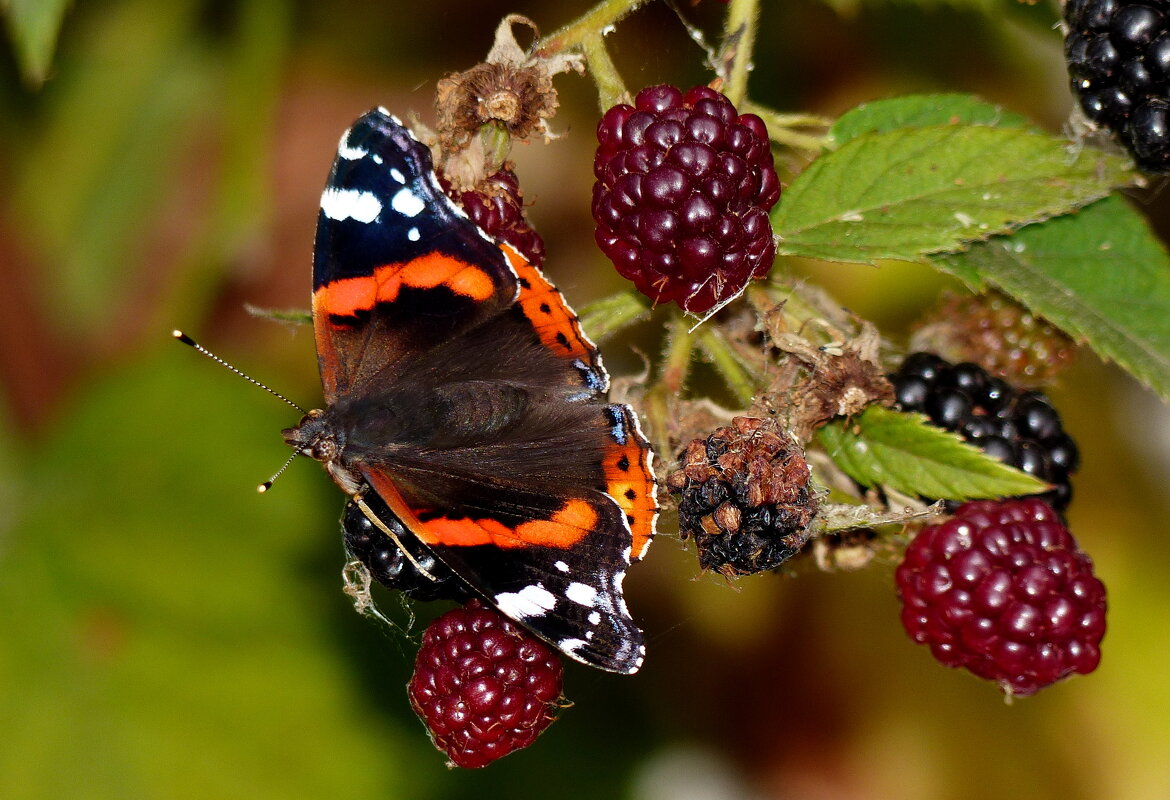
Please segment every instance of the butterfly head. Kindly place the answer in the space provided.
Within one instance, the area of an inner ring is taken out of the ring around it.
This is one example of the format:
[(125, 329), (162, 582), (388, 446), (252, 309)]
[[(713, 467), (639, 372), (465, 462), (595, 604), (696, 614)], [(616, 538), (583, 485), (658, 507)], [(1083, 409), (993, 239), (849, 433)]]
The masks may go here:
[(346, 465), (343, 460), (345, 441), (344, 433), (339, 429), (326, 411), (315, 409), (308, 412), (297, 426), (282, 430), (282, 435), (286, 443), (298, 453), (320, 461), (337, 484), (348, 494), (353, 495), (362, 487), (362, 477), (358, 471)]

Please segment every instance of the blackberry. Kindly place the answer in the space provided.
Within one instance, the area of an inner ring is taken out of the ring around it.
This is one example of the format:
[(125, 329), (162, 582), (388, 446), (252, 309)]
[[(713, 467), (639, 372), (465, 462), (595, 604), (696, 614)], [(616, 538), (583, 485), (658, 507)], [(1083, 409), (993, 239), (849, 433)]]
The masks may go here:
[[(469, 586), (447, 566), (416, 541), (375, 492), (367, 492), (363, 499), (370, 508), (408, 550), (414, 562), (409, 559), (397, 543), (377, 527), (352, 500), (346, 503), (341, 522), (345, 545), (350, 554), (368, 568), (373, 578), (387, 587), (400, 591), (412, 599), (423, 601), (446, 599), (463, 602), (475, 595)], [(418, 570), (416, 563), (422, 566), (431, 577), (427, 577)]]
[(510, 168), (504, 167), (478, 184), (473, 191), (456, 191), (445, 178), (440, 181), (445, 192), (462, 207), (471, 220), (491, 236), (512, 245), (533, 265), (539, 267), (544, 263), (545, 247), (543, 240), (528, 221), (523, 210), (523, 197), (516, 174)]
[(1123, 0), (1068, 0), (1064, 7), (1065, 51), (1072, 88), (1087, 118), (1112, 131), (1130, 151), (1141, 170), (1158, 173), (1170, 171), (1170, 9), (1163, 2)]
[(954, 362), (972, 361), (978, 363), (994, 376), (1003, 378), (1017, 386), (1038, 387), (1048, 383), (1076, 357), (1076, 346), (1072, 339), (1054, 326), (1002, 293), (994, 291), (979, 295), (946, 293), (938, 305), (916, 329), (913, 340), (918, 347), (940, 353)]
[(1060, 417), (1043, 393), (1036, 391), (1018, 391), (1003, 379), (991, 376), (981, 366), (968, 362), (953, 365), (936, 354), (919, 352), (908, 356), (896, 372), (890, 376), (899, 409), (925, 413), (935, 425), (954, 432), (989, 455), (1038, 477), (1055, 488), (1041, 495), (1059, 511), (1066, 509), (1073, 495), (1069, 477), (1079, 467), (1079, 453), (1074, 441), (1063, 429)]
[(774, 424), (758, 419), (739, 416), (704, 439), (694, 439), (679, 457), (680, 468), (667, 477), (667, 486), (679, 499), (680, 534), (695, 539), (701, 568), (719, 571), (726, 576), (747, 575), (775, 568), (801, 550), (809, 539), (808, 526), (816, 512), (817, 502), (809, 487), (811, 472), (801, 450), (792, 437)]
[(480, 768), (516, 750), (529, 746), (554, 720), (563, 684), (563, 665), (553, 648), (478, 600), (472, 601), (437, 618), (425, 631), (408, 690), (411, 705), (426, 726), (436, 747), (447, 754), (452, 764), (467, 768)]
[(996, 682), (1009, 695), (1025, 696), (1074, 673), (1090, 674), (1098, 665), (1106, 623), (1105, 586), (1094, 576), (1092, 564), (1052, 508), (1038, 499), (966, 502), (947, 522), (926, 527), (913, 539), (894, 577), (903, 606), (900, 619), (912, 640), (929, 646), (936, 660), (948, 667), (963, 667), (976, 675)]
[(633, 106), (622, 104), (609, 108), (598, 125), (592, 208), (596, 241), (620, 274), (634, 282), (637, 289), (655, 302), (674, 302), (687, 311), (700, 313), (738, 295), (751, 279), (764, 277), (774, 261), (775, 244), (767, 213), (779, 198), (780, 187), (764, 122), (755, 114), (740, 115), (725, 96), (707, 87), (695, 87), (684, 93), (674, 86), (658, 85), (639, 91)]

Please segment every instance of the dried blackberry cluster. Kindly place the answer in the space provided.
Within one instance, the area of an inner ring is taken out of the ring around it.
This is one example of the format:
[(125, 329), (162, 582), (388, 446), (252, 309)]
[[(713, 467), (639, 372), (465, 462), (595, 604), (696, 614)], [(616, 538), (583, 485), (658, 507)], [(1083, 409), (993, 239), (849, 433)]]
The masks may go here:
[(598, 124), (592, 211), (596, 224), (596, 241), (621, 275), (634, 282), (637, 289), (655, 302), (674, 302), (687, 311), (701, 313), (739, 294), (751, 279), (764, 277), (773, 263), (776, 247), (767, 213), (779, 198), (780, 188), (765, 124), (756, 114), (739, 114), (727, 97), (703, 85), (684, 92), (675, 87), (663, 84), (639, 91), (633, 106), (622, 104), (609, 109)]
[(387, 587), (400, 591), (413, 599), (424, 601), (443, 599), (465, 601), (474, 594), (467, 584), (409, 533), (376, 493), (371, 491), (362, 498), (383, 523), (398, 536), (398, 540), (410, 550), (410, 555), (431, 577), (422, 574), (396, 543), (373, 523), (352, 500), (346, 503), (341, 522), (345, 545), (353, 557), (366, 566), (373, 578)]
[(554, 721), (563, 684), (563, 665), (554, 649), (479, 600), (472, 601), (439, 617), (425, 631), (408, 690), (411, 705), (423, 721), (436, 747), (445, 753), (455, 766), (478, 769), (516, 750), (527, 747)]
[(955, 432), (987, 454), (1052, 484), (1054, 489), (1042, 495), (1059, 511), (1066, 509), (1073, 495), (1069, 477), (1079, 467), (1079, 453), (1074, 441), (1064, 430), (1058, 413), (1042, 393), (1035, 391), (1019, 392), (1001, 378), (992, 377), (981, 367), (973, 363), (951, 364), (937, 355), (920, 352), (908, 356), (892, 377), (897, 405), (903, 410), (925, 413), (935, 425)]
[(964, 667), (979, 677), (997, 682), (1008, 695), (1029, 695), (1071, 674), (1092, 672), (1098, 665), (1106, 621), (1105, 586), (1094, 576), (1092, 564), (1052, 508), (1038, 499), (966, 502), (949, 521), (923, 529), (914, 539), (896, 573), (896, 584), (903, 604), (902, 623), (914, 642), (928, 645), (936, 660), (949, 667)]
[(680, 455), (680, 468), (667, 476), (667, 488), (678, 497), (680, 533), (696, 541), (701, 568), (718, 571), (728, 576), (747, 575), (775, 568), (801, 550), (809, 539), (808, 526), (816, 512), (817, 502), (809, 487), (811, 472), (800, 447), (787, 433), (774, 424), (760, 419), (736, 416), (730, 426), (720, 427), (705, 439), (694, 439)]

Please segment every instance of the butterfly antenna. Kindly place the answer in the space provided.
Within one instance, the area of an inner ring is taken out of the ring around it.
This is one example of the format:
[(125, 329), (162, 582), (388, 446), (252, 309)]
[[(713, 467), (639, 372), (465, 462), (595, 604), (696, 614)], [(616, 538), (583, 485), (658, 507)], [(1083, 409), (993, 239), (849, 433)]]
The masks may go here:
[(303, 414), (307, 413), (303, 408), (261, 382), (253, 378), (205, 348), (180, 330), (175, 330), (171, 333), (177, 340), (193, 348), (203, 355), (209, 358), (222, 366), (279, 399)]
[(258, 493), (265, 493), (271, 488), (275, 481), (289, 466), (299, 453), (295, 449), (284, 463), (271, 478), (257, 486)]

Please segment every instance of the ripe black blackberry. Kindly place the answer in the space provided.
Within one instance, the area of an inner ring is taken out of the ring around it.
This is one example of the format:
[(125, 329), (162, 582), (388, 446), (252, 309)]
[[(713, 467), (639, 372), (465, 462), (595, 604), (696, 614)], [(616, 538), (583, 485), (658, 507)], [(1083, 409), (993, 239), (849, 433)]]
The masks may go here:
[(960, 506), (951, 520), (924, 528), (912, 541), (894, 577), (903, 606), (901, 620), (913, 641), (928, 645), (937, 661), (949, 667), (963, 667), (980, 677), (997, 682), (1008, 695), (1025, 696), (1074, 673), (1088, 674), (1097, 667), (1106, 624), (1105, 586), (1094, 576), (1092, 564), (1052, 508), (1038, 499), (970, 502)]
[[(446, 599), (462, 602), (475, 595), (469, 586), (448, 567), (414, 539), (375, 492), (367, 492), (363, 500), (383, 523), (395, 533), (403, 546), (409, 549), (413, 563), (398, 545), (374, 524), (352, 500), (346, 503), (341, 522), (345, 545), (350, 554), (367, 568), (374, 579), (388, 587), (402, 592), (412, 599), (423, 601)], [(422, 566), (431, 577), (420, 572), (414, 563)]]
[(809, 539), (808, 526), (816, 512), (817, 502), (809, 487), (811, 472), (801, 450), (792, 437), (771, 422), (739, 416), (704, 439), (694, 439), (680, 456), (680, 468), (667, 477), (667, 486), (679, 499), (680, 534), (695, 539), (701, 568), (719, 571), (726, 576), (748, 575), (775, 568), (801, 550)]
[(751, 279), (764, 277), (773, 263), (776, 248), (767, 212), (779, 199), (780, 189), (765, 125), (756, 114), (739, 114), (727, 98), (709, 87), (696, 87), (684, 93), (674, 86), (662, 85), (642, 89), (633, 106), (622, 104), (609, 109), (598, 124), (592, 209), (598, 245), (624, 277), (655, 302), (675, 302), (687, 311), (700, 313), (739, 294)]
[(516, 174), (509, 167), (504, 167), (478, 184), (473, 191), (456, 191), (446, 180), (440, 180), (444, 190), (466, 212), (468, 216), (488, 234), (513, 246), (533, 265), (539, 267), (544, 263), (545, 247), (543, 240), (528, 221), (523, 209), (523, 197)]
[(563, 686), (563, 665), (554, 649), (477, 599), (438, 618), (426, 629), (407, 691), (412, 707), (423, 721), (436, 747), (446, 753), (453, 764), (467, 768), (480, 768), (516, 750), (529, 746), (554, 720)]
[(1079, 453), (1074, 441), (1063, 429), (1060, 417), (1043, 393), (1036, 391), (1019, 392), (1003, 379), (990, 376), (982, 367), (969, 362), (953, 365), (935, 354), (920, 352), (909, 355), (891, 378), (897, 404), (903, 410), (925, 413), (935, 425), (954, 432), (989, 455), (1037, 477), (1055, 487), (1042, 496), (1059, 511), (1066, 509), (1073, 495), (1069, 477), (1079, 467)]
[(1066, 29), (1065, 50), (1072, 89), (1088, 119), (1114, 132), (1132, 153), (1139, 167), (1148, 172), (1170, 172), (1170, 7), (1159, 0), (1066, 0), (1063, 13)]

